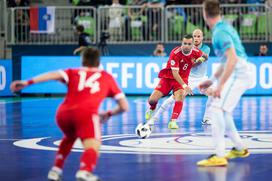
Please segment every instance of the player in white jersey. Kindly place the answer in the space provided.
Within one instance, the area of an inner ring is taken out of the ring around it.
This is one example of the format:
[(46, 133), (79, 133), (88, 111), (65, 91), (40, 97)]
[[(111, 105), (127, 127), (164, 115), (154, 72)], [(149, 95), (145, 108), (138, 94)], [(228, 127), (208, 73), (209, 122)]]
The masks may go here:
[[(253, 78), (247, 60), (247, 55), (236, 30), (231, 25), (226, 22), (223, 22), (220, 15), (220, 4), (218, 0), (204, 0), (203, 15), (205, 21), (212, 31), (212, 43), (216, 56), (220, 58), (221, 64), (216, 72), (211, 79), (200, 84), (199, 88), (209, 96), (208, 102), (212, 117), (212, 136), (215, 149), (215, 154), (197, 163), (198, 166), (226, 166), (228, 163), (228, 159), (231, 159), (239, 157), (246, 157), (250, 154), (247, 149), (243, 144), (235, 126), (232, 114), (233, 111), (240, 99), (243, 93), (251, 86)], [(225, 132), (235, 146), (231, 150), (226, 156), (225, 149)]]
[[(188, 86), (193, 90), (197, 88), (200, 83), (208, 79), (207, 74), (207, 62), (203, 62), (192, 69), (189, 76), (189, 82)], [(203, 44), (203, 33), (200, 29), (196, 29), (193, 31), (194, 45), (194, 46), (198, 47), (200, 50), (209, 56), (210, 52), (210, 48), (207, 45)], [(175, 102), (173, 95), (166, 99), (155, 113), (153, 117), (152, 116), (150, 120), (148, 120), (148, 124), (153, 125), (155, 121), (157, 121), (162, 113), (167, 110), (169, 106), (173, 105)], [(202, 124), (210, 124), (210, 121), (211, 117), (207, 107), (206, 108), (205, 113), (203, 119)]]

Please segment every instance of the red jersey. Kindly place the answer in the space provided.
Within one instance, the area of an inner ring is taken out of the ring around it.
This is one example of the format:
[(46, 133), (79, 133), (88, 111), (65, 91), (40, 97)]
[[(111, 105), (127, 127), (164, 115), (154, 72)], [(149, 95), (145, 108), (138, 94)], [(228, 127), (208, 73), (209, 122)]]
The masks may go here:
[(97, 68), (86, 68), (82, 68), (74, 69), (60, 70), (63, 80), (67, 85), (68, 89), (67, 94), (64, 101), (60, 107), (65, 107), (69, 109), (77, 109), (86, 111), (90, 113), (97, 113), (100, 105), (104, 98), (109, 97), (113, 97), (116, 99), (124, 98), (124, 94), (122, 93), (113, 77), (108, 73), (106, 71), (100, 70)]
[(188, 84), (188, 79), (191, 69), (194, 64), (194, 61), (203, 55), (203, 52), (194, 46), (191, 51), (188, 55), (183, 54), (180, 46), (178, 47), (177, 47), (172, 50), (168, 60), (166, 68), (162, 69), (159, 73), (159, 78), (163, 78), (174, 79), (173, 75), (172, 74), (172, 69), (175, 70), (179, 70), (179, 74), (185, 83)]

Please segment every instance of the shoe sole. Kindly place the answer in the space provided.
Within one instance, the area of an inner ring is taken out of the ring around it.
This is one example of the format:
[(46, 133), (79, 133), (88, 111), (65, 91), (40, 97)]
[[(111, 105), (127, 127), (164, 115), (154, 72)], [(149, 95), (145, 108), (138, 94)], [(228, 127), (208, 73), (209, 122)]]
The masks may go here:
[[(76, 181), (86, 181), (86, 179), (80, 178), (76, 178)], [(98, 177), (96, 181), (101, 181), (100, 177), (99, 179)]]
[[(168, 129), (175, 129), (173, 130), (179, 129), (179, 125), (178, 127), (170, 127), (168, 124)], [(177, 125), (177, 124), (176, 123), (176, 125)]]
[(224, 167), (228, 165), (228, 163), (223, 163), (225, 164), (211, 165), (198, 165), (197, 163), (197, 166), (202, 167)]
[(52, 179), (48, 178), (49, 181), (61, 181), (63, 179)]
[(168, 129), (172, 129), (175, 130), (180, 128), (169, 128), (168, 126)]
[(196, 165), (199, 167), (225, 167), (229, 164), (221, 164), (223, 165), (219, 164), (221, 165)]
[(62, 181), (62, 178), (57, 179), (47, 178), (49, 181)]
[(168, 125), (168, 129), (179, 129), (179, 127), (169, 127)]

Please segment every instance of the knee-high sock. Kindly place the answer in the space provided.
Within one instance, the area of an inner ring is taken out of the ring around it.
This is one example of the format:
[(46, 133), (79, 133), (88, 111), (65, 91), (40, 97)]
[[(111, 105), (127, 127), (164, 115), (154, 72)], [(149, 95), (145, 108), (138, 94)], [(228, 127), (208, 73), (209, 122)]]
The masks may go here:
[(77, 138), (72, 138), (64, 137), (61, 142), (61, 145), (60, 143), (59, 149), (56, 156), (54, 166), (59, 168), (62, 169), (65, 161), (72, 148), (74, 143), (76, 139)]
[(241, 135), (239, 135), (234, 122), (233, 117), (231, 114), (232, 113), (224, 112), (224, 115), (226, 123), (226, 133), (229, 138), (230, 138), (234, 145), (236, 149), (241, 150), (245, 148), (244, 144), (243, 146), (242, 140), (240, 136)]
[(223, 112), (223, 110), (219, 108), (211, 107), (212, 114), (212, 137), (215, 148), (216, 154), (219, 157), (224, 157), (225, 155), (225, 141), (224, 137), (225, 129), (225, 122)]
[(171, 120), (176, 120), (179, 116), (182, 110), (183, 104), (183, 102), (181, 101), (176, 101), (173, 109)]
[(203, 118), (203, 120), (211, 120), (212, 119), (211, 110), (210, 103), (210, 99), (208, 99), (206, 103), (205, 112)]
[(96, 151), (92, 148), (88, 148), (90, 149), (85, 150), (82, 155), (80, 161), (80, 170), (88, 171), (89, 172), (93, 172), (93, 171), (95, 168), (97, 163), (98, 155)]
[(153, 117), (153, 119), (158, 120), (160, 116), (164, 112), (168, 109), (170, 105), (172, 105), (175, 101), (173, 97), (174, 96), (171, 96), (165, 100), (156, 112)]

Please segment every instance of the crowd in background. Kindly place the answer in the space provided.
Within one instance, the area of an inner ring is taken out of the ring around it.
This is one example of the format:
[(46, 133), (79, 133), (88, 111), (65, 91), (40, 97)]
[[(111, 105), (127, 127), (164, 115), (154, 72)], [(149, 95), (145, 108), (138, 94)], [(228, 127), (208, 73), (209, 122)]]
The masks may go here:
[[(66, 2), (73, 6), (91, 6), (95, 8), (99, 6), (107, 6), (109, 7), (107, 19), (101, 20), (108, 22), (103, 28), (110, 32), (111, 40), (115, 41), (124, 40), (133, 40), (133, 31), (138, 28), (140, 29), (143, 40), (159, 40), (160, 29), (162, 25), (161, 23), (162, 7), (172, 5), (201, 4), (204, 0), (132, 0), (70, 0)], [(18, 41), (28, 39), (29, 33), (29, 11), (17, 10), (15, 18), (15, 36)], [(86, 25), (86, 17), (93, 17), (92, 11), (83, 11), (75, 11), (71, 21), (74, 28), (80, 25), (84, 26), (85, 30), (84, 31), (91, 36), (95, 35), (90, 24)], [(221, 0), (221, 3), (230, 4), (246, 3), (251, 4), (266, 3), (267, 5), (272, 7), (272, 0)], [(7, 0), (7, 7), (26, 7), (34, 4), (33, 1), (25, 0)], [(164, 56), (165, 54), (163, 44), (159, 43), (153, 54), (155, 56)], [(266, 56), (268, 51), (268, 45), (262, 44), (258, 53), (254, 54), (257, 56)], [(189, 14), (182, 8), (176, 8), (174, 13), (176, 13), (183, 17), (186, 23), (187, 19), (186, 15)], [(128, 8), (125, 16), (122, 9), (117, 8), (126, 5), (137, 6), (141, 8)], [(196, 17), (200, 17), (198, 13), (202, 13), (195, 10), (193, 15)], [(195, 19), (190, 19), (192, 24), (196, 24)], [(201, 19), (197, 21), (204, 21)], [(144, 21), (143, 18), (147, 18)]]
[[(155, 3), (153, 2), (159, 3), (164, 6), (171, 5), (179, 5), (186, 4), (184, 5), (195, 4), (202, 4), (204, 0), (155, 0), (121, 0), (118, 2), (122, 5), (134, 5), (135, 3), (141, 5), (146, 4), (150, 4)], [(112, 0), (69, 0), (68, 4), (69, 3), (78, 6), (92, 6), (96, 7), (106, 5), (110, 5), (112, 4)], [(267, 1), (268, 5), (272, 2), (268, 2), (271, 0), (220, 0), (221, 3), (230, 4), (238, 4), (236, 3), (251, 4), (264, 3)], [(10, 7), (22, 7), (31, 5), (29, 0), (8, 0), (7, 2), (7, 6)]]

